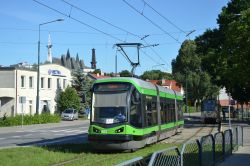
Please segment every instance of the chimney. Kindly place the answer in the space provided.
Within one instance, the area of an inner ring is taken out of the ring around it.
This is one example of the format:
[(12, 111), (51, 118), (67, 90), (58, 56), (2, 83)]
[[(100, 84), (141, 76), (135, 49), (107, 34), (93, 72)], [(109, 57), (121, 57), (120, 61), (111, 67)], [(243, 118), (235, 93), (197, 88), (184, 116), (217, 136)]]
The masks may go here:
[(97, 61), (96, 63), (95, 49), (93, 47), (92, 52), (92, 56), (91, 67), (92, 69), (96, 69), (96, 65)]
[(52, 63), (52, 46), (50, 34), (49, 33), (48, 40), (48, 46), (47, 44), (48, 52), (47, 61), (51, 63)]

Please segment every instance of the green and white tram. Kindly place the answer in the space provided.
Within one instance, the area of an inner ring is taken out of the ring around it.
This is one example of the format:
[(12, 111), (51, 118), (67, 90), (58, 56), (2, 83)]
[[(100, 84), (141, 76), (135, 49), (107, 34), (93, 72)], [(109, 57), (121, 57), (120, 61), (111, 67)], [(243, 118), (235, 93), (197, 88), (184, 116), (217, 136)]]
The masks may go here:
[(178, 130), (184, 125), (183, 114), (181, 108), (182, 98), (181, 94), (172, 90), (135, 78), (121, 77), (112, 77), (114, 78), (102, 79), (95, 81), (93, 88), (91, 113), (89, 130), (88, 131), (88, 139), (95, 149), (105, 150), (109, 149), (118, 150), (134, 150), (156, 142), (163, 139), (170, 137), (178, 132)]

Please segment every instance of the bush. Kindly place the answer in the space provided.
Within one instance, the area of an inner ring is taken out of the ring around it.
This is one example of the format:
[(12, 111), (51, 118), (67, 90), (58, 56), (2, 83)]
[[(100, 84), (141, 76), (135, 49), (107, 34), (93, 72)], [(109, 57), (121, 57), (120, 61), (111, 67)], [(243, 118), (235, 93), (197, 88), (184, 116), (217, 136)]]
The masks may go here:
[[(46, 114), (34, 115), (35, 116), (25, 115), (23, 117), (23, 125), (39, 124), (52, 123), (56, 123), (60, 122), (61, 119), (59, 115), (53, 115), (45, 113)], [(14, 117), (7, 117), (7, 118), (3, 120), (2, 118), (0, 121), (0, 127), (11, 126), (15, 126), (22, 125), (22, 116), (20, 115), (18, 115)]]

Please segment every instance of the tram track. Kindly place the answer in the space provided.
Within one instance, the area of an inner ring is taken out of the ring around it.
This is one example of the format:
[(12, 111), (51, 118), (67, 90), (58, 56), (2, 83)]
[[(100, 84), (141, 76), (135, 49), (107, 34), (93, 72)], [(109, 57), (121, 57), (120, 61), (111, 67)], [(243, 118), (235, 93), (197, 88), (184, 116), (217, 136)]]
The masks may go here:
[[(166, 143), (177, 144), (181, 144), (191, 140), (195, 140), (200, 138), (203, 136), (207, 135), (212, 134), (212, 133), (216, 127), (216, 125), (204, 124), (202, 124), (197, 125), (187, 125), (183, 130), (183, 132), (176, 135), (170, 137), (164, 140), (159, 142), (160, 143)], [(59, 163), (53, 164), (50, 166), (60, 166), (74, 163), (80, 161), (83, 157), (84, 156), (79, 156), (72, 159), (66, 160)], [(106, 160), (109, 160), (115, 157), (116, 156), (113, 156), (109, 158), (105, 157), (106, 158), (100, 158), (97, 162), (96, 160), (96, 164), (101, 163)], [(181, 138), (177, 136), (182, 136)], [(88, 164), (86, 163), (86, 166), (90, 164)], [(191, 130), (194, 129), (195, 129), (195, 131)], [(188, 134), (188, 133), (192, 133), (193, 134)], [(83, 165), (85, 165), (84, 163)]]
[(203, 124), (193, 125), (190, 124), (190, 125), (185, 126), (182, 132), (168, 138), (160, 142), (161, 143), (166, 143), (181, 144), (191, 140), (193, 140), (201, 138), (203, 136), (208, 135), (212, 133), (216, 127), (216, 125), (207, 124)]

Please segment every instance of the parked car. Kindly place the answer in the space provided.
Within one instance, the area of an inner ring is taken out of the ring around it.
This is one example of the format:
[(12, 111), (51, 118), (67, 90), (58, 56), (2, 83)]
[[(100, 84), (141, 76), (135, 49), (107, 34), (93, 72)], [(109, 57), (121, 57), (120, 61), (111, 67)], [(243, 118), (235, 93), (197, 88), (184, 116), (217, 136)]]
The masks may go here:
[(70, 109), (66, 109), (62, 112), (61, 117), (63, 120), (73, 120), (71, 121), (76, 120), (78, 119), (78, 111), (76, 109), (68, 108)]

